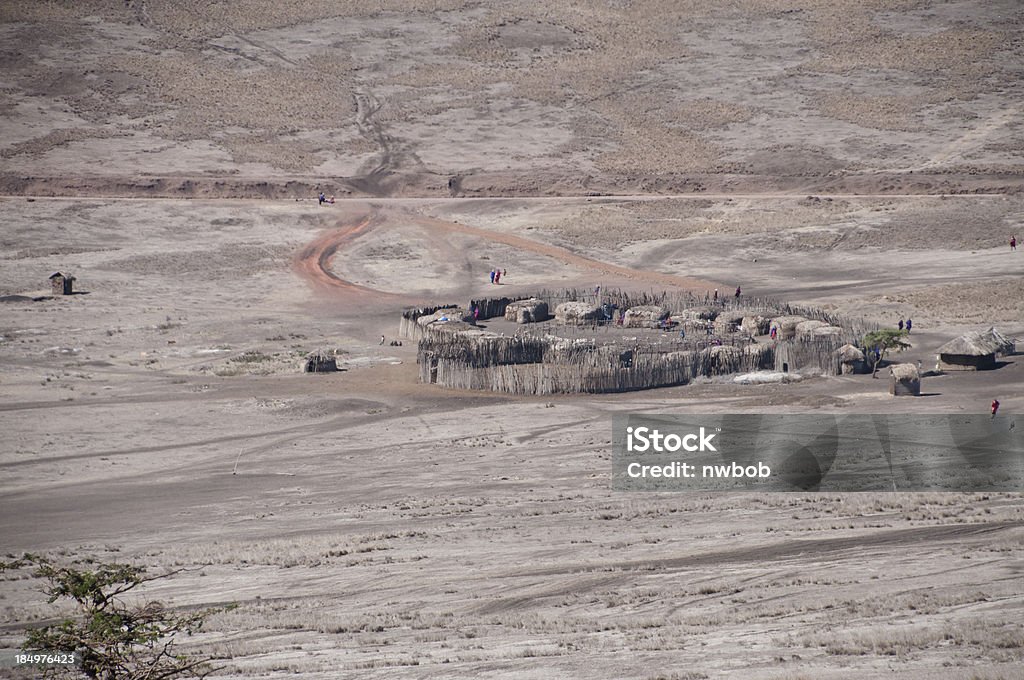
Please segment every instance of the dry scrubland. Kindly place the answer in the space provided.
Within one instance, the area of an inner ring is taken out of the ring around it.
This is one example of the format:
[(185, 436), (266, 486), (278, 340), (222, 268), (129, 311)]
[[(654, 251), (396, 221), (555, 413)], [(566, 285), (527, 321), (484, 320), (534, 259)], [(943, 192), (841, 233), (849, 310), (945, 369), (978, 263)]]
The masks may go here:
[[(583, 264), (571, 267), (538, 251), (510, 268), (509, 280), (594, 282), (588, 261), (640, 268), (670, 247), (659, 270), (684, 274), (671, 260), (710, 258), (723, 283), (739, 279), (759, 293), (786, 284), (798, 296), (849, 313), (912, 314), (922, 322), (908, 359), (923, 358), (970, 320), (988, 287), (1017, 282), (1006, 246), (975, 250), (843, 249), (803, 251), (779, 236), (792, 232), (771, 216), (809, 210), (800, 198), (767, 200), (757, 209), (701, 199), (693, 206), (618, 201), (359, 204), (320, 209), (312, 202), (8, 200), (0, 294), (23, 296), (5, 303), (0, 345), (0, 416), (5, 430), (0, 530), (8, 547), (193, 568), (153, 593), (180, 606), (236, 602), (239, 608), (216, 616), (196, 644), (222, 658), (229, 677), (474, 677), (795, 678), (865, 676), (1013, 678), (1023, 655), (1018, 567), (1024, 550), (1020, 495), (622, 495), (609, 491), (609, 425), (612, 412), (836, 410), (840, 412), (982, 410), (995, 389), (1010, 412), (1024, 408), (1021, 369), (1016, 361), (992, 375), (949, 376), (925, 381), (930, 397), (893, 403), (868, 375), (761, 387), (711, 383), (630, 395), (539, 400), (450, 392), (415, 384), (415, 347), (378, 347), (379, 333), (393, 337), (399, 307), (429, 281), (431, 298), (459, 300), (486, 292), (485, 275), (503, 252), (474, 232), (445, 231), (439, 225), (478, 224), (496, 237), (529, 235), (559, 254), (560, 226), (607, 212), (644, 234), (646, 215), (721, 214), (734, 222), (738, 233), (702, 231), (683, 238), (631, 239), (629, 248), (588, 246)], [(333, 275), (407, 293), (392, 299), (311, 292), (294, 259), (325, 229), (375, 211), (384, 221), (329, 262)], [(4, 580), (1, 590), (2, 643), (15, 644), (19, 628), (53, 615), (27, 580)], [(855, 230), (874, 204), (888, 219), (929, 224), (927, 201), (849, 199), (842, 223), (823, 220), (822, 228)], [(83, 295), (30, 303), (49, 266), (78, 272)], [(737, 254), (751, 235), (739, 212), (779, 228), (755, 264)], [(298, 375), (298, 359), (318, 346), (337, 351), (341, 374)], [(960, 209), (1012, 220), (1018, 199), (958, 198)], [(1007, 331), (1024, 334), (1013, 296), (983, 319), (1003, 318)], [(940, 283), (983, 262), (977, 283)], [(431, 269), (442, 265), (459, 275), (436, 277)], [(842, 281), (844, 266), (860, 278)]]
[[(719, 382), (624, 395), (523, 399), (440, 390), (415, 383), (415, 346), (378, 346), (380, 334), (393, 338), (402, 306), (556, 286), (734, 286), (889, 324), (903, 316), (916, 320), (908, 361), (934, 361), (934, 348), (962, 331), (990, 325), (1024, 338), (1023, 253), (1009, 254), (1008, 234), (1024, 238), (1021, 8), (1018, 2), (812, 1), (517, 3), (506, 8), (467, 2), (81, 2), (4, 2), (0, 6), (0, 445), (0, 544), (5, 552), (32, 550), (189, 569), (151, 594), (181, 607), (237, 603), (191, 643), (219, 657), (226, 677), (394, 678), (475, 677), (789, 680), (864, 677), (1010, 679), (1024, 677), (1021, 581), (1024, 511), (1019, 494), (625, 495), (610, 492), (610, 418), (615, 412), (982, 412), (996, 395), (1007, 413), (1024, 412), (1024, 364), (1018, 355), (996, 372), (926, 378), (922, 398), (893, 401), (868, 375), (748, 387)], [(17, 645), (22, 629), (54, 615), (30, 581), (4, 576), (0, 583), (0, 646)], [(340, 373), (299, 375), (298, 360), (319, 347), (337, 353)], [(53, 270), (74, 272), (81, 295), (38, 301)], [(322, 208), (310, 199), (318, 186), (354, 200)], [(495, 265), (509, 269), (500, 289), (484, 283)]]
[(465, 195), (569, 192), (834, 187), (858, 191), (956, 191), (1013, 185), (1021, 174), (1021, 7), (1012, 0), (946, 3), (906, 0), (785, 2), (773, 0), (607, 3), (519, 2), (507, 8), (463, 1), (231, 3), (131, 0), (123, 4), (85, 0), (73, 3), (7, 2), (0, 8), (3, 182), (9, 189), (101, 193), (124, 191), (206, 195), (292, 194), (322, 182), (337, 192), (428, 195), (445, 192), (451, 176)]

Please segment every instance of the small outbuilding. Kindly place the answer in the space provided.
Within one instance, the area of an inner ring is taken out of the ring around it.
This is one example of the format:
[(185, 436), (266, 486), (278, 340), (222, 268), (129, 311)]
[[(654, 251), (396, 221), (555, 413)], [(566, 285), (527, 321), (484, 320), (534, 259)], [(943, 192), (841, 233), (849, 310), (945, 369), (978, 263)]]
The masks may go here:
[(73, 295), (73, 282), (77, 279), (73, 276), (59, 272), (55, 272), (49, 276), (51, 287), (52, 295)]
[(835, 351), (839, 362), (841, 375), (860, 374), (866, 373), (870, 370), (866, 361), (864, 353), (858, 348), (851, 344), (846, 344)]
[(521, 324), (545, 321), (549, 318), (549, 309), (547, 303), (536, 298), (521, 300), (510, 302), (506, 308), (505, 315), (506, 320)]
[(566, 324), (581, 324), (593, 322), (601, 317), (601, 307), (584, 302), (578, 301), (571, 301), (559, 304), (555, 309), (555, 318), (558, 322)]
[(938, 348), (938, 368), (945, 371), (954, 370), (989, 370), (996, 368), (996, 353), (1003, 353), (1005, 346), (993, 333), (985, 332), (971, 332), (954, 339)]
[(902, 363), (891, 366), (890, 394), (897, 396), (920, 396), (921, 382), (919, 368), (914, 364), (906, 363)]
[(641, 305), (632, 307), (625, 311), (622, 324), (626, 327), (641, 328), (650, 328), (657, 327), (661, 321), (668, 318), (670, 314), (669, 310), (659, 305)]
[(334, 372), (338, 370), (335, 356), (325, 350), (320, 349), (310, 353), (305, 358), (303, 362), (303, 372), (309, 373), (330, 372)]

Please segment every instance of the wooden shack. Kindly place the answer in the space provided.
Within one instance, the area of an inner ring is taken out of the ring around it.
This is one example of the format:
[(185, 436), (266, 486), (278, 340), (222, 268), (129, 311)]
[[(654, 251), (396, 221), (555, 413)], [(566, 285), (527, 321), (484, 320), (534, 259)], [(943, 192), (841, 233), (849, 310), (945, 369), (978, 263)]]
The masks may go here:
[(302, 366), (303, 372), (311, 373), (330, 372), (334, 372), (338, 370), (335, 356), (326, 350), (317, 350), (307, 355), (304, 360)]
[(70, 275), (64, 274), (58, 271), (50, 275), (49, 278), (51, 285), (51, 290), (53, 295), (73, 295), (73, 284), (75, 277)]

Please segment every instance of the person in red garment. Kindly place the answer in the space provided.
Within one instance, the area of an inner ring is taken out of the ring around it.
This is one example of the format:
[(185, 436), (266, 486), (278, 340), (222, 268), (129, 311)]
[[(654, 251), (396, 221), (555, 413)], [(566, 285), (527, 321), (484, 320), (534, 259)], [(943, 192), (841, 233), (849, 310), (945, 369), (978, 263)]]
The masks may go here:
[(995, 418), (1000, 405), (999, 399), (993, 399), (991, 406), (991, 418)]

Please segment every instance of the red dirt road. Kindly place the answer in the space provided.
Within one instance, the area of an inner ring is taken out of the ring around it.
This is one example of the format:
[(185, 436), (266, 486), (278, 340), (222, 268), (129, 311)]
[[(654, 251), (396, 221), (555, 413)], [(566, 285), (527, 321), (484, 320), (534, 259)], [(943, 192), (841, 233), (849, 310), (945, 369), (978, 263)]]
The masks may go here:
[[(547, 257), (580, 270), (600, 275), (602, 280), (617, 279), (624, 282), (649, 284), (666, 288), (684, 288), (688, 290), (712, 290), (720, 285), (699, 279), (630, 268), (595, 260), (560, 247), (542, 243), (511, 234), (492, 231), (421, 215), (403, 214), (401, 219), (406, 223), (412, 222), (429, 233), (443, 232), (469, 235)], [(379, 227), (386, 226), (390, 218), (389, 212), (379, 211), (322, 234), (298, 252), (294, 261), (294, 269), (318, 291), (342, 293), (347, 296), (369, 296), (381, 299), (398, 300), (404, 296), (353, 283), (340, 277), (332, 271), (331, 263), (335, 255), (360, 237)]]

